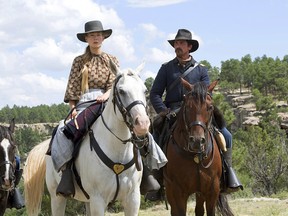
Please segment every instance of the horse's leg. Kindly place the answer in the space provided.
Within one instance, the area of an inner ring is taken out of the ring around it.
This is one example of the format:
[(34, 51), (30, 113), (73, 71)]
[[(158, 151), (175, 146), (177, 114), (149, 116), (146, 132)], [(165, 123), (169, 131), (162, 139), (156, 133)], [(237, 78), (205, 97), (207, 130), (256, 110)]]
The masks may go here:
[(214, 216), (215, 214), (215, 209), (220, 192), (220, 187), (219, 189), (220, 181), (219, 183), (218, 179), (215, 179), (213, 183), (212, 190), (207, 197), (206, 202), (206, 206), (207, 216)]
[(56, 189), (58, 185), (58, 183), (56, 179), (57, 174), (53, 167), (52, 160), (50, 160), (50, 158), (46, 160), (46, 182), (47, 188), (50, 194), (51, 200), (51, 207), (52, 215), (55, 216), (64, 216), (65, 214), (66, 202), (67, 202), (66, 198), (65, 198), (61, 196), (56, 196)]
[(7, 204), (8, 194), (6, 191), (0, 191), (0, 199), (1, 197), (0, 204), (0, 216), (3, 216), (5, 212)]
[(90, 210), (90, 206), (89, 202), (85, 202), (86, 216), (92, 216)]
[(195, 214), (197, 216), (203, 216), (204, 214), (204, 204), (205, 200), (203, 196), (202, 195), (197, 193), (196, 195), (196, 199)]
[(126, 197), (124, 201), (122, 201), (122, 204), (124, 208), (124, 215), (127, 216), (138, 216), (139, 211), (140, 207), (140, 201), (141, 199), (140, 192), (139, 189), (137, 193), (137, 191), (135, 191)]
[(105, 202), (102, 198), (98, 196), (94, 196), (90, 195), (90, 206), (89, 204), (90, 210), (90, 214), (94, 216), (104, 216), (105, 211), (108, 204), (106, 203)]
[(8, 197), (9, 193), (6, 191), (1, 191), (0, 189), (0, 216), (3, 216), (5, 212), (7, 204)]
[(0, 205), (0, 216), (3, 216), (5, 212), (6, 208), (7, 207), (2, 207), (1, 203)]
[(217, 201), (215, 197), (213, 196), (211, 197), (209, 197), (206, 201), (206, 206), (207, 216), (215, 216), (215, 211), (216, 201)]
[(61, 196), (56, 196), (56, 188), (53, 195), (50, 192), (51, 200), (51, 207), (52, 215), (55, 216), (65, 216), (65, 211), (67, 199)]
[(169, 183), (168, 182), (166, 189), (166, 193), (167, 199), (171, 207), (171, 216), (186, 216), (187, 204), (188, 199), (189, 195), (185, 194), (180, 188), (176, 187), (176, 184), (168, 186)]

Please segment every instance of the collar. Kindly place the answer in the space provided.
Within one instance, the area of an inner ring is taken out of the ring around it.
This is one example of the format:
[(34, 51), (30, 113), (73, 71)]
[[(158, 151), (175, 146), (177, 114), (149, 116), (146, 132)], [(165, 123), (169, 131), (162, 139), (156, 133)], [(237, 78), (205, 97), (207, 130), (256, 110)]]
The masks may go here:
[(191, 56), (191, 59), (188, 61), (187, 62), (184, 66), (180, 64), (180, 63), (177, 57), (176, 56), (173, 60), (173, 63), (177, 65), (179, 67), (183, 69), (184, 67), (185, 69), (192, 66), (193, 67), (195, 65), (196, 61), (193, 57), (194, 56), (188, 55)]

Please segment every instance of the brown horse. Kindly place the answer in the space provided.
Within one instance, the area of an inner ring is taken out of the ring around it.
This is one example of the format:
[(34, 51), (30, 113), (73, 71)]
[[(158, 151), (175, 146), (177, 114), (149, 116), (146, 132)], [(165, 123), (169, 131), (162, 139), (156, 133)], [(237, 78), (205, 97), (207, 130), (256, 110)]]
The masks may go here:
[(186, 216), (187, 202), (190, 195), (196, 193), (196, 203), (195, 212), (196, 216), (205, 215), (204, 202), (206, 207), (207, 216), (214, 216), (217, 209), (220, 214), (226, 216), (234, 215), (229, 207), (226, 196), (220, 193), (220, 184), (222, 172), (222, 164), (220, 152), (218, 146), (212, 133), (212, 125), (213, 103), (211, 94), (218, 81), (215, 81), (207, 87), (204, 83), (198, 83), (191, 85), (183, 79), (182, 82), (183, 86), (189, 91), (185, 97), (182, 105), (177, 115), (176, 121), (172, 128), (172, 132), (167, 144), (167, 156), (168, 162), (164, 169), (164, 184), (166, 189), (167, 200), (171, 206), (171, 216)]
[(14, 173), (16, 164), (15, 158), (16, 150), (16, 144), (15, 144), (13, 135), (15, 127), (15, 123), (14, 119), (12, 119), (9, 127), (0, 125), (0, 216), (4, 215), (5, 211), (8, 206), (8, 201), (9, 193), (14, 189), (15, 183), (15, 177)]

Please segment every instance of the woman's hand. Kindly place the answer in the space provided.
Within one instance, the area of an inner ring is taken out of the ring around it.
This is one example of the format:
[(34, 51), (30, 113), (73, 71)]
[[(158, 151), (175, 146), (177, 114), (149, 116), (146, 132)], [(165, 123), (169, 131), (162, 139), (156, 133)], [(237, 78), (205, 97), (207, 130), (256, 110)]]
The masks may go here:
[(96, 101), (101, 102), (106, 102), (104, 101), (108, 100), (110, 94), (110, 90), (106, 91), (103, 95), (97, 97), (96, 100)]
[(73, 119), (77, 116), (77, 112), (76, 109), (73, 109), (72, 113), (71, 114), (71, 119)]
[(72, 110), (73, 108), (73, 110), (71, 114), (71, 119), (75, 118), (77, 116), (77, 112), (75, 108), (75, 101), (71, 100), (69, 102), (70, 110)]

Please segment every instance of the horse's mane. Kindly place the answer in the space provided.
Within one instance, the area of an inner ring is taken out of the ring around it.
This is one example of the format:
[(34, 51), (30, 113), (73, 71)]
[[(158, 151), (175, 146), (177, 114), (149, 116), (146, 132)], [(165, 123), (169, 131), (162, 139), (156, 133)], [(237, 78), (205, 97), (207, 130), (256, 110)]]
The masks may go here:
[(213, 126), (214, 124), (217, 128), (221, 129), (225, 127), (226, 127), (226, 123), (223, 115), (217, 106), (214, 106), (213, 115)]
[(196, 101), (202, 103), (206, 101), (207, 89), (208, 91), (206, 84), (203, 82), (197, 82), (193, 87), (190, 93)]
[[(207, 85), (203, 82), (197, 82), (194, 86), (191, 91), (191, 95), (195, 98), (196, 101), (200, 101), (200, 103), (201, 103), (205, 102), (206, 98), (206, 95), (208, 90)], [(221, 129), (226, 126), (226, 123), (223, 115), (219, 109), (217, 108), (219, 107), (214, 106), (213, 115), (213, 124), (219, 128), (220, 129)]]

